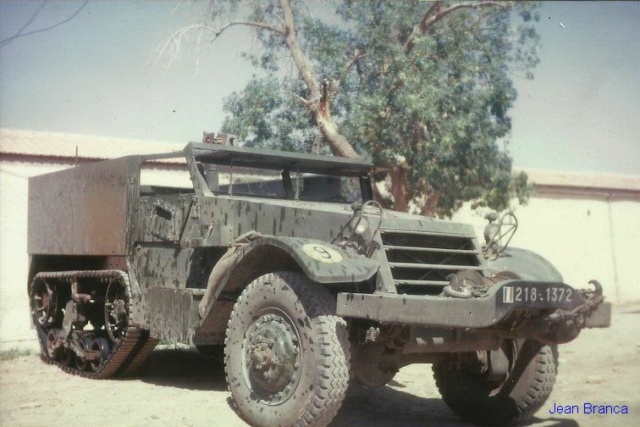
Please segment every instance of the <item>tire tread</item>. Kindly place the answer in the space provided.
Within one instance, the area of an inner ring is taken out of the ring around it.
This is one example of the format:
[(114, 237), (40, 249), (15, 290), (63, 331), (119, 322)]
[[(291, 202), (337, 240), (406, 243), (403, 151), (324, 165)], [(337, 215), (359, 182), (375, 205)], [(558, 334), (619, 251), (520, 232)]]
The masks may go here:
[(450, 409), (464, 420), (477, 424), (486, 425), (507, 425), (518, 424), (529, 418), (543, 406), (552, 391), (557, 374), (557, 349), (547, 345), (541, 347), (532, 359), (520, 378), (515, 381), (524, 381), (524, 389), (519, 392), (512, 391), (509, 396), (489, 396), (478, 394), (478, 388), (472, 376), (457, 370), (450, 370), (447, 363), (433, 364), (433, 371), (436, 384), (445, 402)]
[[(318, 359), (318, 371), (310, 394), (304, 407), (296, 421), (281, 426), (302, 427), (315, 427), (326, 426), (334, 418), (341, 406), (347, 391), (350, 375), (350, 349), (346, 321), (335, 314), (336, 301), (324, 287), (311, 281), (301, 274), (290, 272), (279, 272), (265, 275), (255, 280), (246, 287), (237, 300), (230, 317), (225, 340), (225, 373), (230, 391), (233, 379), (229, 378), (229, 351), (230, 337), (236, 336), (232, 330), (232, 320), (238, 316), (239, 307), (249, 303), (249, 298), (256, 298), (269, 287), (276, 293), (276, 286), (282, 286), (282, 281), (295, 293), (313, 329), (313, 343)], [(237, 414), (247, 422), (252, 423), (241, 411), (238, 404), (234, 400), (233, 407)]]

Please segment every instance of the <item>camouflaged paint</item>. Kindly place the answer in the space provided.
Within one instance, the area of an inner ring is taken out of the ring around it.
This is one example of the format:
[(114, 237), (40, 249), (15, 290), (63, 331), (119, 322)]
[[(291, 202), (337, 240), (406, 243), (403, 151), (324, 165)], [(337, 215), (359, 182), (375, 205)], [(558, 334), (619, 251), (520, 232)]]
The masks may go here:
[[(348, 204), (310, 202), (278, 198), (263, 198), (214, 193), (208, 187), (198, 164), (202, 161), (231, 165), (239, 163), (263, 168), (296, 170), (302, 162), (314, 172), (340, 172), (346, 176), (365, 177), (372, 167), (369, 163), (350, 159), (197, 144), (192, 142), (181, 152), (147, 156), (132, 156), (78, 167), (31, 180), (30, 191), (29, 250), (34, 260), (33, 272), (39, 263), (59, 263), (63, 257), (77, 256), (77, 262), (91, 262), (94, 269), (106, 264), (106, 258), (119, 260), (120, 268), (128, 270), (132, 285), (131, 322), (145, 328), (150, 328), (154, 337), (192, 342), (195, 336), (220, 338), (235, 295), (254, 278), (269, 271), (269, 267), (301, 271), (313, 281), (329, 285), (373, 281), (372, 288), (392, 294), (396, 292), (393, 275), (379, 236), (369, 236), (375, 243), (369, 258), (338, 246), (341, 231), (354, 215), (354, 209)], [(184, 156), (194, 186), (191, 192), (180, 190), (171, 195), (165, 190), (140, 185), (140, 170), (143, 163)], [(394, 212), (384, 212), (384, 229), (428, 234), (458, 236), (476, 243), (472, 227)], [(211, 293), (215, 298), (203, 319), (195, 314), (213, 268), (228, 248), (239, 237), (250, 230), (266, 236), (244, 247), (225, 277)], [(372, 224), (380, 220), (374, 216), (366, 214)]]

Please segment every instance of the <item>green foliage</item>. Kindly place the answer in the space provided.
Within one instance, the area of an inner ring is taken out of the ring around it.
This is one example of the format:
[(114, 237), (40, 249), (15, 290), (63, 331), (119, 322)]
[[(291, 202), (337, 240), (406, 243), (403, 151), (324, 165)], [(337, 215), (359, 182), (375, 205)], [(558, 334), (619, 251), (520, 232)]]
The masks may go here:
[[(228, 114), (223, 130), (234, 133), (248, 146), (258, 146), (275, 148), (287, 151), (296, 151), (311, 152), (314, 141), (318, 139), (316, 131), (311, 121), (308, 113), (300, 103), (294, 99), (292, 93), (288, 91), (281, 80), (271, 77), (260, 79), (253, 78), (241, 93), (234, 93), (227, 97), (224, 104), (224, 109)], [(296, 88), (299, 92), (302, 88)]]
[[(537, 63), (536, 5), (504, 3), (500, 5), (458, 9), (438, 20), (422, 33), (414, 30), (432, 4), (421, 1), (348, 0), (338, 4), (335, 10), (310, 10), (306, 3), (294, 4), (297, 40), (319, 79), (330, 83), (331, 113), (339, 128), (356, 150), (379, 165), (406, 168), (407, 199), (417, 199), (425, 195), (438, 196), (437, 214), (449, 215), (468, 200), (499, 210), (507, 208), (513, 196), (525, 202), (530, 190), (525, 174), (512, 175), (511, 158), (503, 147), (511, 129), (509, 111), (517, 96), (512, 77), (532, 78), (531, 70)], [(277, 33), (259, 30), (257, 34), (261, 47), (258, 54), (245, 56), (265, 75), (253, 79), (242, 92), (232, 94), (226, 99), (224, 131), (236, 133), (250, 145), (308, 152), (322, 144), (322, 138), (309, 112), (300, 100), (309, 96), (308, 89), (291, 63), (283, 38)], [(278, 6), (273, 2), (254, 2), (244, 10), (248, 21), (279, 25)], [(230, 9), (221, 8), (215, 18), (229, 18)], [(441, 2), (440, 10), (460, 3)]]

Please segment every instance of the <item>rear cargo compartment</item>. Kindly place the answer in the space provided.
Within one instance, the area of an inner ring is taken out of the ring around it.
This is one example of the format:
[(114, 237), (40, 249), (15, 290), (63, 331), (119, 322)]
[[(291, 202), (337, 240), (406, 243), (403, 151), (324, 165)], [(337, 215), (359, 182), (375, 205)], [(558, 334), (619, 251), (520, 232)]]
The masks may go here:
[(116, 160), (85, 165), (54, 173), (31, 178), (29, 188), (28, 234), (28, 251), (30, 255), (53, 255), (57, 254), (74, 255), (125, 255), (127, 240), (127, 218), (131, 194), (137, 186), (129, 185), (128, 181), (137, 179), (137, 162), (135, 157), (127, 157)]

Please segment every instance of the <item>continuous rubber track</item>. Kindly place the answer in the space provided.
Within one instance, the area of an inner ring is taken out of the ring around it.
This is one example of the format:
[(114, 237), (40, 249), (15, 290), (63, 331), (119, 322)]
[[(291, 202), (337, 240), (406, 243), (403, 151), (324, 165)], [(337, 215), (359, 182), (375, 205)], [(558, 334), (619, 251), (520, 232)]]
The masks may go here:
[[(117, 340), (111, 349), (109, 355), (98, 367), (95, 371), (85, 371), (64, 364), (50, 357), (47, 347), (47, 333), (44, 327), (35, 323), (41, 349), (41, 358), (45, 363), (57, 366), (67, 373), (91, 379), (105, 379), (120, 374), (129, 374), (134, 372), (148, 357), (159, 341), (149, 337), (149, 331), (133, 325), (128, 325), (122, 337)], [(130, 301), (131, 299), (131, 288), (127, 273), (120, 270), (85, 270), (81, 271), (49, 272), (37, 273), (29, 290), (30, 294), (36, 281), (49, 279), (67, 281), (80, 278), (119, 279), (124, 285)]]

